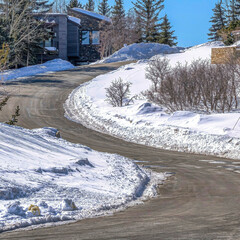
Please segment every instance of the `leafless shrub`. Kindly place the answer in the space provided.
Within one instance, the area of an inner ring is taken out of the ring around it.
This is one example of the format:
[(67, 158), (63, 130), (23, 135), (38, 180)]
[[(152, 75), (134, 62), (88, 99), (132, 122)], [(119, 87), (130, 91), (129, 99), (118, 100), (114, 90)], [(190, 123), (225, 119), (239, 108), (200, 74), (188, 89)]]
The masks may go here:
[(151, 62), (147, 70), (146, 77), (152, 81), (153, 85), (145, 94), (149, 100), (159, 105), (167, 107), (169, 111), (184, 110), (190, 110), (212, 112), (224, 112), (233, 110), (238, 108), (239, 103), (238, 98), (239, 93), (240, 73), (239, 65), (234, 62), (229, 62), (223, 65), (211, 65), (208, 61), (200, 60), (195, 61), (189, 65), (187, 64), (183, 65), (179, 64), (170, 70), (169, 61), (157, 59), (155, 62)]
[(130, 89), (131, 83), (129, 82), (123, 82), (123, 81), (120, 77), (118, 80), (114, 80), (109, 87), (110, 88), (106, 88), (106, 95), (107, 99), (106, 100), (114, 107), (120, 107), (128, 105), (132, 100), (127, 98), (130, 96)]
[(155, 58), (154, 60), (150, 61), (149, 65), (147, 69), (146, 77), (150, 80), (152, 81), (154, 89), (157, 90), (157, 89), (160, 84), (162, 80), (164, 80), (167, 75), (170, 71), (169, 60), (166, 58)]

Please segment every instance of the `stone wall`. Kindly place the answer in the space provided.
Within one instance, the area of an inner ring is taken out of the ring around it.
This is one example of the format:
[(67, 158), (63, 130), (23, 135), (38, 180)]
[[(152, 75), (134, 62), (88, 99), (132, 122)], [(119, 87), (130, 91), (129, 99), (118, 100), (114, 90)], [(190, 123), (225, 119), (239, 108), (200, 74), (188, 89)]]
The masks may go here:
[(212, 48), (211, 59), (211, 63), (214, 64), (226, 64), (229, 59), (229, 58), (234, 56), (239, 58), (240, 56), (240, 51), (235, 47), (222, 47), (220, 48)]

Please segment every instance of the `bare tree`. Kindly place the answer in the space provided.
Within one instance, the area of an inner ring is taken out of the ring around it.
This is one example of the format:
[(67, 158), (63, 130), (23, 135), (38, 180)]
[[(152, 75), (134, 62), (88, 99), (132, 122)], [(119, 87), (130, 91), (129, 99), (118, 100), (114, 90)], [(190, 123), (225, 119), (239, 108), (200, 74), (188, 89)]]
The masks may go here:
[(0, 6), (0, 10), (4, 13), (0, 17), (4, 21), (5, 25), (5, 31), (7, 34), (7, 41), (11, 49), (10, 54), (10, 65), (15, 67), (22, 66), (28, 66), (31, 62), (31, 64), (35, 63), (36, 58), (36, 53), (39, 48), (39, 42), (45, 39), (49, 34), (43, 26), (45, 22), (38, 21), (35, 15), (38, 13), (46, 12), (51, 6), (51, 4), (47, 4), (46, 1), (14, 0), (2, 0)]
[(100, 45), (99, 52), (100, 50), (101, 59), (108, 56), (112, 54), (113, 48), (113, 28), (111, 24), (105, 22), (101, 22), (100, 25)]
[(53, 6), (53, 12), (60, 13), (64, 13), (66, 12), (66, 8), (67, 4), (66, 0), (54, 0), (53, 3), (54, 3)]
[(132, 100), (133, 99), (128, 99), (130, 95), (130, 89), (131, 83), (129, 82), (123, 82), (123, 81), (120, 77), (118, 80), (114, 80), (111, 84), (109, 88), (106, 88), (106, 95), (107, 99), (106, 100), (114, 107), (120, 107), (128, 105)]

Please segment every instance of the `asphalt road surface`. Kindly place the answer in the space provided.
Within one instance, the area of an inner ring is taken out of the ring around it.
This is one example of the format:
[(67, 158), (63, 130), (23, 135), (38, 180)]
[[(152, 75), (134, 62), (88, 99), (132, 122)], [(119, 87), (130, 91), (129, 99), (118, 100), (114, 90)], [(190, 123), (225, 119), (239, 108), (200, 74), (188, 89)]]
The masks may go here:
[(26, 240), (41, 239), (53, 240), (66, 239), (74, 240), (81, 239), (100, 239), (104, 240), (121, 239), (151, 240), (156, 239), (164, 240), (169, 239), (184, 239), (188, 240), (195, 239), (207, 240), (214, 239), (240, 239), (240, 174), (231, 170), (227, 166), (232, 165), (233, 160), (223, 159), (225, 165), (219, 163), (211, 164), (202, 160), (220, 160), (213, 157), (167, 151), (125, 142), (121, 140), (88, 129), (79, 124), (70, 121), (64, 118), (63, 104), (73, 89), (96, 76), (115, 69), (122, 64), (117, 63), (113, 64), (80, 67), (76, 70), (66, 71), (28, 79), (20, 83), (12, 83), (6, 86), (6, 90), (11, 92), (12, 96), (4, 110), (0, 115), (0, 121), (7, 121), (14, 108), (19, 104), (21, 111), (21, 115), (19, 119), (19, 125), (29, 129), (50, 126), (59, 129), (63, 138), (69, 141), (86, 145), (98, 151), (117, 153), (133, 159), (147, 161), (146, 166), (156, 171), (174, 172), (174, 176), (163, 185), (159, 187), (159, 196), (140, 205), (128, 209), (110, 216), (84, 220), (70, 224), (28, 231), (18, 231), (0, 234), (0, 239), (22, 239)]

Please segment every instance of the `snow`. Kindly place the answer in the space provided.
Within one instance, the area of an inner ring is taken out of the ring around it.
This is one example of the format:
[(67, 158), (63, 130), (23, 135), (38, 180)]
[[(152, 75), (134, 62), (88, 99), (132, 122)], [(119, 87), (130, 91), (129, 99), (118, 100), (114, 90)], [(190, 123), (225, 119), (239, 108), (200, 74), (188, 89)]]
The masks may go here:
[(91, 17), (97, 18), (97, 19), (106, 21), (111, 23), (112, 21), (111, 19), (107, 17), (94, 12), (91, 12), (83, 9), (77, 8), (72, 8), (72, 10), (73, 10), (80, 13), (87, 15)]
[(184, 48), (176, 47), (171, 47), (167, 45), (163, 44), (153, 43), (137, 43), (127, 46), (127, 45), (123, 47), (123, 48), (116, 52), (112, 55), (104, 59), (97, 62), (98, 63), (108, 63), (126, 61), (130, 61), (148, 59), (158, 54), (162, 54), (179, 53)]
[[(213, 155), (235, 159), (239, 159), (240, 153), (240, 122), (234, 127), (240, 117), (240, 112), (220, 114), (212, 114), (208, 115), (187, 111), (180, 111), (170, 114), (164, 109), (148, 102), (141, 93), (146, 90), (151, 86), (151, 82), (145, 78), (148, 61), (141, 61), (121, 67), (117, 70), (107, 74), (99, 76), (88, 83), (82, 85), (72, 92), (65, 104), (65, 116), (73, 121), (82, 123), (86, 126), (98, 131), (103, 132), (127, 141), (177, 151)], [(110, 86), (111, 82), (119, 77), (132, 83), (131, 88), (131, 97), (135, 96), (134, 103), (128, 106), (113, 108), (106, 100), (106, 88)], [(193, 47), (179, 53), (174, 54), (158, 55), (158, 57), (164, 57), (168, 58), (172, 67), (179, 62), (183, 64), (191, 62), (198, 59), (205, 59), (210, 61), (211, 51), (212, 47), (219, 47), (223, 46), (223, 42), (212, 42)]]
[(46, 50), (51, 51), (56, 51), (58, 50), (54, 47), (45, 47)]
[(68, 19), (73, 22), (79, 25), (81, 25), (81, 19), (71, 16), (68, 16)]
[(0, 232), (28, 226), (63, 221), (76, 220), (84, 218), (109, 214), (129, 206), (140, 203), (143, 200), (156, 195), (156, 186), (164, 180), (167, 175), (155, 173), (138, 166), (132, 161), (118, 155), (97, 152), (85, 146), (70, 143), (62, 139), (55, 137), (57, 129), (48, 128), (29, 130), (0, 123)]
[(43, 64), (35, 65), (18, 69), (4, 71), (1, 77), (1, 80), (6, 81), (26, 77), (33, 76), (41, 74), (44, 74), (48, 72), (54, 72), (68, 70), (75, 68), (76, 67), (69, 62), (61, 59), (56, 59), (47, 62)]

